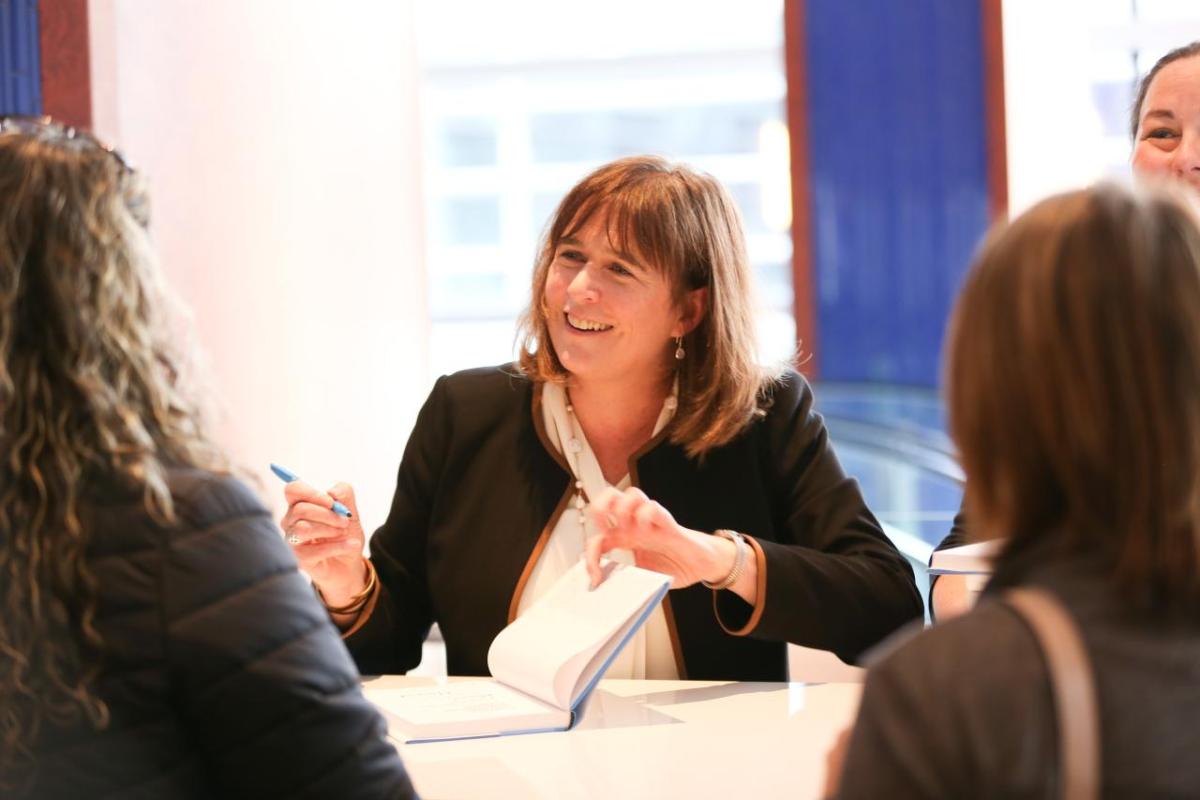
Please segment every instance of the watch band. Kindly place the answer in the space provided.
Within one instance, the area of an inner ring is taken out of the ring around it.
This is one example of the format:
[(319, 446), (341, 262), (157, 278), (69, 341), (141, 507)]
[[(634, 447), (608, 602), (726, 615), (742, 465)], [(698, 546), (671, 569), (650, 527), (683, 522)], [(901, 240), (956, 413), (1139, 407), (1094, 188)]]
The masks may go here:
[(715, 531), (713, 535), (720, 536), (734, 543), (735, 549), (735, 557), (734, 562), (728, 574), (721, 581), (714, 583), (702, 580), (699, 582), (707, 588), (714, 590), (724, 590), (732, 586), (741, 576), (744, 571), (750, 548), (742, 534), (736, 531), (725, 529), (720, 529)]

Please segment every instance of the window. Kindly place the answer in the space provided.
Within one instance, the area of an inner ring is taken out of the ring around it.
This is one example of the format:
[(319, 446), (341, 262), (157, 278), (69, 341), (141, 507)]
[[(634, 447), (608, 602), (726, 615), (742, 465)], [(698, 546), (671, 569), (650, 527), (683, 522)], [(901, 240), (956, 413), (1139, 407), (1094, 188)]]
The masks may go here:
[(1102, 178), (1127, 178), (1131, 147), (1129, 117), (1139, 79), (1165, 52), (1200, 38), (1200, 5), (1193, 0), (1063, 0), (1053, 3), (1007, 0), (1003, 7), (1010, 202), (1014, 215), (1048, 194), (1082, 186)]
[[(789, 181), (784, 100), (782, 0), (753, 0), (742, 4), (701, 6), (679, 0), (616, 0), (601, 7), (531, 0), (509, 3), (441, 4), (427, 0), (418, 6), (429, 241), (427, 245), (431, 321), (431, 370), (436, 374), (513, 359), (516, 317), (528, 302), (530, 274), (539, 238), (558, 201), (574, 183), (600, 164), (625, 155), (654, 152), (711, 172), (728, 187), (743, 215), (763, 309), (760, 315), (763, 359), (785, 358), (793, 347)], [(460, 23), (465, 15), (474, 21), (467, 31)]]

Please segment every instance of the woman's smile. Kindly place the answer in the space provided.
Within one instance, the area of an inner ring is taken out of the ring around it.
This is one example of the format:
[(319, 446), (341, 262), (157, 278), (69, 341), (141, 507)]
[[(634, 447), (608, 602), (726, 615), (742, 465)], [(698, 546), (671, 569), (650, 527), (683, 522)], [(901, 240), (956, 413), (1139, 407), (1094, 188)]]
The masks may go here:
[(544, 289), (544, 302), (547, 309), (561, 309), (559, 316), (549, 319), (548, 332), (564, 367), (578, 380), (630, 381), (632, 376), (660, 376), (674, 364), (672, 339), (684, 330), (680, 310), (674, 299), (672, 288), (662, 270), (651, 265), (641, 254), (628, 252), (615, 242), (604, 215), (598, 215), (558, 242)]
[(564, 313), (569, 328), (577, 332), (586, 333), (601, 333), (612, 329), (613, 325), (592, 320), (574, 315), (568, 311)]

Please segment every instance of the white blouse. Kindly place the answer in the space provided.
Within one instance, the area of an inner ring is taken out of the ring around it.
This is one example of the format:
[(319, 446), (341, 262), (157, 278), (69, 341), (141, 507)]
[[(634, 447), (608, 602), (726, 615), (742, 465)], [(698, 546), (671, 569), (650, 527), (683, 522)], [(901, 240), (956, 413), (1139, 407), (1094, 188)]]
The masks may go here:
[[(561, 385), (545, 383), (542, 388), (542, 409), (547, 438), (564, 457), (588, 498), (598, 496), (601, 490), (608, 486), (597, 460), (573, 414), (569, 412), (566, 391)], [(593, 535), (583, 510), (573, 504), (564, 510), (534, 566), (518, 605), (518, 616), (547, 592), (551, 585), (583, 556), (586, 536)], [(679, 679), (678, 669), (664, 612), (661, 603), (617, 657), (606, 673), (606, 677), (624, 679)], [(673, 417), (677, 403), (674, 392), (665, 400), (652, 435), (657, 435)], [(607, 557), (621, 563), (633, 564), (632, 551), (618, 549), (608, 552)], [(628, 473), (614, 486), (622, 491), (632, 485)]]

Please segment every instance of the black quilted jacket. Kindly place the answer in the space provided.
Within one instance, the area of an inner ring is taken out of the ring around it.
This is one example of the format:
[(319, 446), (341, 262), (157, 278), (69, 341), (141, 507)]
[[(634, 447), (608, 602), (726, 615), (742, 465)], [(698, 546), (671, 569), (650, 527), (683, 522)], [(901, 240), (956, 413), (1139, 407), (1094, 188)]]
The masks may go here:
[(91, 537), (89, 560), (100, 589), (97, 625), (106, 645), (104, 668), (95, 688), (111, 709), (111, 724), (100, 733), (85, 727), (44, 728), (34, 746), (39, 767), (31, 798), (406, 798), (415, 796), (397, 753), (385, 739), (385, 723), (361, 695), (356, 668), (265, 509), (245, 486), (235, 480), (193, 470), (173, 472), (170, 478), (180, 523), (168, 530), (151, 523), (138, 501), (114, 502), (86, 511)]

